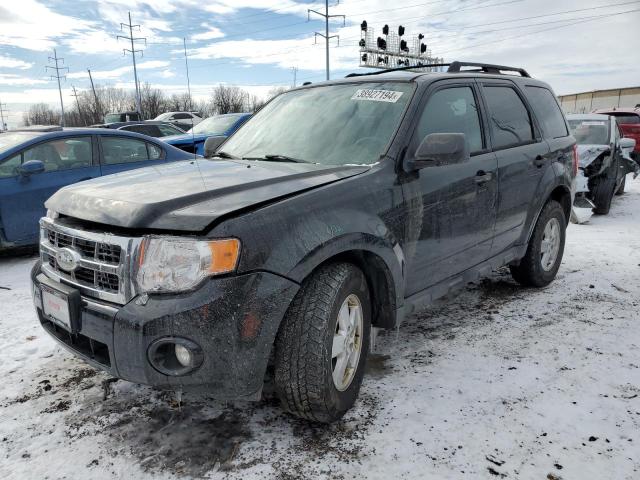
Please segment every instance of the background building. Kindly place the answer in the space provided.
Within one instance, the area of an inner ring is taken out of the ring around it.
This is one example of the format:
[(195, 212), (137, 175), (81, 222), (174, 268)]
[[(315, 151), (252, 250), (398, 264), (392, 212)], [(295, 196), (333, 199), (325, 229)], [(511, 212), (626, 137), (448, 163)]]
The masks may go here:
[(627, 88), (602, 90), (566, 95), (562, 95), (558, 97), (565, 113), (588, 113), (596, 109), (616, 107), (625, 108), (632, 108), (640, 105), (640, 87), (629, 87)]

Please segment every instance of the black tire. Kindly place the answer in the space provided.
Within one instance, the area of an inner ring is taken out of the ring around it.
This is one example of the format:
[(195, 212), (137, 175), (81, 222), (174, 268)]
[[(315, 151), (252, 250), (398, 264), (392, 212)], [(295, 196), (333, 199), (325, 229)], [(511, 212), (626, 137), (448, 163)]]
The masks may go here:
[[(346, 411), (352, 407), (358, 395), (364, 373), (370, 338), (371, 303), (366, 279), (358, 268), (348, 263), (335, 263), (321, 267), (304, 282), (289, 308), (276, 338), (274, 383), (276, 392), (284, 408), (291, 413), (301, 418), (324, 423), (329, 423), (342, 417)], [(343, 392), (337, 389), (333, 381), (332, 344), (338, 318), (338, 313), (343, 303), (352, 294), (356, 295), (362, 307), (363, 325), (359, 360), (350, 384)]]
[(623, 177), (621, 182), (616, 193), (616, 195), (622, 195), (625, 193), (626, 179), (626, 175)]
[(615, 178), (608, 175), (603, 175), (593, 180), (589, 185), (593, 202), (595, 206), (593, 210), (595, 214), (605, 215), (609, 213), (612, 201), (615, 191)]
[[(511, 274), (516, 281), (524, 286), (543, 287), (552, 282), (556, 275), (562, 260), (566, 236), (566, 219), (562, 206), (554, 200), (550, 200), (544, 207), (538, 219), (529, 242), (525, 256), (520, 260), (519, 264), (510, 266)], [(558, 220), (560, 231), (560, 240), (559, 249), (555, 261), (549, 270), (545, 270), (542, 265), (542, 242), (544, 235), (545, 229), (552, 219)]]

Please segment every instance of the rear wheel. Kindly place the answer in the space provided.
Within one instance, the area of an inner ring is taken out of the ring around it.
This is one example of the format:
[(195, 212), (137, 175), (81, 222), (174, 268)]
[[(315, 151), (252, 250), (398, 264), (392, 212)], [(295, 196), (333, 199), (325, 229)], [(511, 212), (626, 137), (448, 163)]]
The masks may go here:
[(510, 266), (511, 273), (515, 280), (525, 286), (543, 287), (549, 284), (555, 278), (563, 256), (566, 234), (566, 220), (561, 204), (551, 199), (543, 209), (539, 217), (529, 242), (525, 256), (521, 259), (519, 264)]
[(369, 348), (371, 310), (369, 293), (365, 277), (357, 267), (348, 263), (337, 263), (322, 267), (304, 282), (303, 286), (294, 299), (284, 319), (276, 340), (275, 361), (275, 381), (276, 391), (285, 409), (297, 416), (310, 420), (328, 423), (339, 419), (355, 403), (364, 373), (364, 368)]

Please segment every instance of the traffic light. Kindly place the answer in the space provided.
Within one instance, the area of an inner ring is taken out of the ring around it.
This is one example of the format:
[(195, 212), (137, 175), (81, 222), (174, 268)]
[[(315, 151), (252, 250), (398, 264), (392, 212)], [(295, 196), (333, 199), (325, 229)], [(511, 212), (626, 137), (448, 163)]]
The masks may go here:
[(401, 40), (400, 43), (400, 50), (408, 53), (409, 51), (409, 49), (406, 41), (405, 40)]
[(367, 24), (366, 20), (361, 23), (361, 30), (366, 32), (368, 27)]
[(364, 48), (366, 44), (365, 39), (361, 39), (359, 42), (359, 46), (363, 48)]
[(362, 60), (362, 62), (366, 62), (368, 57), (366, 53), (364, 54), (363, 54), (361, 58)]
[(377, 40), (377, 45), (378, 49), (382, 50), (386, 50), (387, 46), (387, 44), (386, 40), (381, 37), (378, 37)]
[(422, 43), (421, 42), (420, 49), (420, 53), (422, 54), (426, 53), (427, 48), (426, 44)]
[(398, 28), (398, 33), (399, 37), (401, 37), (403, 36), (405, 32), (405, 28), (404, 27), (400, 25)]
[(385, 24), (382, 30), (382, 31), (384, 35), (388, 35), (389, 33), (389, 26), (386, 24)]

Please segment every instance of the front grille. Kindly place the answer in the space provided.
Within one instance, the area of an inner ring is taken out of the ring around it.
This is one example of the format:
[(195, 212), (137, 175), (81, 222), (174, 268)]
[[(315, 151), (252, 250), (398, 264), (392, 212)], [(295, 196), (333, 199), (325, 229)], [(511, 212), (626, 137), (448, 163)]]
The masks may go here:
[[(130, 274), (129, 260), (139, 246), (141, 239), (123, 237), (104, 233), (88, 232), (58, 224), (50, 219), (44, 217), (41, 221), (41, 239), (40, 248), (44, 274), (55, 280), (77, 287), (83, 295), (121, 304), (127, 303), (134, 295)], [(70, 270), (63, 269), (55, 258), (61, 249), (70, 249), (76, 252), (76, 266)]]

